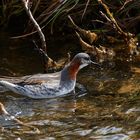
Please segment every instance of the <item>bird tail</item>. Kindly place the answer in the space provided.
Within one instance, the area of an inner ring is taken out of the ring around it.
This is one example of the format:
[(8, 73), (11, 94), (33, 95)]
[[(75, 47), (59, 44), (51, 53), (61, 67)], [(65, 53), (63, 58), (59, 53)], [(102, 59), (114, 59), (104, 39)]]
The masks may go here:
[(0, 93), (5, 92), (10, 90), (5, 86), (3, 82), (5, 81), (0, 81)]
[(0, 82), (0, 92), (3, 92), (10, 91), (10, 90), (15, 92), (14, 89), (14, 88), (16, 85), (6, 81), (2, 80)]
[(37, 98), (38, 96), (28, 89), (16, 84), (11, 83), (7, 81), (1, 80), (0, 83), (0, 87), (2, 85), (5, 90), (6, 88), (6, 91), (11, 91), (21, 95), (26, 96), (32, 98)]
[(13, 77), (9, 77), (3, 76), (0, 75), (0, 92), (4, 92), (9, 91), (9, 90), (5, 84), (6, 81), (8, 81), (8, 83), (15, 83), (13, 82), (17, 81), (18, 78)]

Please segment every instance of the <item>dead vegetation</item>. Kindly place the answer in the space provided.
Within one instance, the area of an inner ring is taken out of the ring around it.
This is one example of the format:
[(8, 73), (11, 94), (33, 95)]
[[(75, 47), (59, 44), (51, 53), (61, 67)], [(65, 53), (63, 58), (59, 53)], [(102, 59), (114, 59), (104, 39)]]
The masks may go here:
[[(10, 114), (9, 114), (5, 108), (5, 107), (0, 101), (0, 115), (4, 115), (3, 116), (6, 120), (6, 117), (10, 118), (8, 119), (12, 121), (17, 125), (27, 127), (29, 129), (34, 131), (34, 133), (39, 134), (40, 134), (40, 131), (38, 130), (39, 129), (31, 125), (24, 123)], [(5, 128), (3, 127), (1, 128), (1, 125), (0, 128), (2, 129), (2, 130), (3, 132)]]
[[(41, 46), (37, 46), (45, 52), (45, 55), (43, 55), (44, 71), (45, 71), (49, 68), (58, 68), (62, 67), (65, 62), (62, 64), (58, 64), (47, 55), (47, 47), (46, 36), (44, 36), (44, 30), (47, 27), (51, 28), (50, 32), (53, 33), (53, 30), (55, 30), (55, 25), (58, 30), (64, 26), (57, 28), (58, 21), (60, 21), (60, 25), (64, 20), (68, 20), (66, 15), (70, 15), (68, 17), (71, 22), (72, 27), (75, 31), (76, 35), (79, 39), (79, 43), (82, 47), (83, 50), (96, 56), (99, 61), (103, 61), (107, 59), (111, 59), (118, 56), (118, 54), (120, 58), (120, 52), (126, 55), (121, 55), (121, 57), (125, 56), (129, 57), (131, 55), (139, 55), (138, 44), (138, 37), (137, 26), (139, 22), (139, 17), (140, 9), (139, 11), (140, 2), (131, 0), (114, 1), (104, 0), (93, 1), (89, 0), (88, 1), (72, 0), (71, 1), (67, 0), (55, 0), (47, 1), (41, 0), (37, 1), (23, 0), (20, 2), (15, 2), (14, 0), (10, 1), (5, 0), (1, 2), (1, 9), (2, 13), (1, 17), (1, 25), (5, 24), (5, 22), (10, 22), (10, 18), (14, 15), (23, 13), (25, 9), (28, 16), (30, 20), (26, 19), (26, 27), (24, 30), (24, 34), (13, 38), (24, 38), (37, 33), (40, 37)], [(120, 40), (126, 45), (121, 45), (121, 47), (108, 47), (108, 43), (112, 45), (109, 46), (114, 46), (115, 43), (118, 43), (118, 40)], [(87, 29), (86, 24), (90, 25), (94, 24), (93, 28)], [(9, 9), (12, 13), (9, 15), (7, 21), (7, 13)], [(104, 43), (100, 43), (100, 42), (106, 38), (106, 40)], [(77, 24), (74, 23), (77, 22), (81, 24), (81, 27)], [(70, 28), (69, 25), (66, 27)], [(24, 5), (23, 8), (22, 1)]]

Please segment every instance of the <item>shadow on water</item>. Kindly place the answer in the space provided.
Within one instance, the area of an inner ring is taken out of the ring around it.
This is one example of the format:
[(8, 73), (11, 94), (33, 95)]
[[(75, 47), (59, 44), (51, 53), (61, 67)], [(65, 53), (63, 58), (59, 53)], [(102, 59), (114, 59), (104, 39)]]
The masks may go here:
[[(112, 62), (107, 62), (104, 64), (102, 69), (96, 69), (91, 66), (84, 69), (78, 74), (78, 82), (76, 91), (77, 95), (72, 95), (61, 98), (52, 99), (36, 100), (20, 97), (9, 92), (0, 94), (0, 100), (5, 106), (8, 112), (22, 121), (36, 127), (40, 130), (40, 134), (35, 133), (34, 131), (27, 128), (23, 126), (19, 126), (13, 122), (9, 119), (1, 115), (0, 118), (0, 139), (32, 139), (36, 140), (41, 139), (48, 139), (52, 140), (57, 139), (84, 139), (115, 140), (136, 139), (140, 138), (140, 102), (139, 93), (140, 89), (139, 86), (140, 80), (139, 76), (140, 70), (137, 63), (135, 65), (131, 62), (122, 62), (117, 60)], [(37, 73), (41, 72), (41, 65), (37, 55), (28, 45), (23, 47), (21, 46), (14, 49), (13, 45), (17, 45), (11, 43), (1, 39), (0, 54), (0, 75), (16, 76)]]

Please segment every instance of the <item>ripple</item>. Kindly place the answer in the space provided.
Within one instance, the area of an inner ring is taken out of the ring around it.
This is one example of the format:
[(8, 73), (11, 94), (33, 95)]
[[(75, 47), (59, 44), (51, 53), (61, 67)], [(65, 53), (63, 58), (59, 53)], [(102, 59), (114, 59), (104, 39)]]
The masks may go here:
[(133, 112), (140, 112), (140, 108), (132, 108), (128, 110), (127, 109), (126, 114), (129, 114)]
[(119, 128), (107, 126), (99, 129), (95, 132), (93, 133), (98, 134), (105, 135), (113, 133), (117, 133), (123, 130), (121, 129), (123, 128)]
[(101, 140), (130, 140), (129, 136), (128, 136), (124, 134), (113, 134), (115, 135), (111, 135), (99, 136), (93, 136), (89, 137), (92, 139)]

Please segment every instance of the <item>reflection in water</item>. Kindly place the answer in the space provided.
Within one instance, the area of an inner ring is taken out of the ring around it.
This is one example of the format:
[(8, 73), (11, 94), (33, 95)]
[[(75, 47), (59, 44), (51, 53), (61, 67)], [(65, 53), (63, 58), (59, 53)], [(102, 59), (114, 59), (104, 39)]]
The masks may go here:
[[(8, 112), (22, 121), (29, 124), (29, 125), (33, 125), (39, 129), (41, 133), (39, 135), (32, 130), (26, 127), (17, 125), (8, 118), (3, 117), (5, 116), (0, 115), (0, 139), (30, 139), (34, 140), (43, 139), (82, 139), (87, 140), (91, 139), (104, 140), (115, 140), (136, 139), (140, 138), (140, 116), (139, 87), (140, 77), (138, 73), (137, 74), (131, 71), (131, 65), (127, 64), (123, 65), (123, 63), (113, 62), (113, 65), (105, 66), (102, 70), (90, 68), (87, 68), (80, 72), (78, 76), (78, 82), (82, 84), (77, 84), (76, 96), (72, 95), (61, 98), (40, 100), (34, 100), (15, 95), (11, 92), (5, 93), (0, 94), (0, 100), (5, 106)], [(14, 50), (9, 44), (2, 44), (2, 46), (7, 45), (11, 47), (6, 49), (3, 47), (0, 48), (0, 59), (4, 61), (0, 61), (0, 75), (16, 76), (37, 73), (41, 71), (40, 67), (41, 67), (37, 57), (36, 56), (37, 54), (31, 51), (29, 47), (22, 48), (22, 46)], [(137, 72), (140, 70), (137, 68)]]
[[(39, 135), (28, 129), (23, 126), (14, 125), (12, 121), (4, 119), (0, 118), (2, 127), (6, 127), (4, 132), (1, 132), (1, 134), (8, 134), (6, 135), (1, 135), (2, 138), (10, 137), (17, 138), (19, 133), (21, 138), (27, 138), (28, 134), (32, 134), (35, 140), (37, 135), (39, 139), (43, 139), (51, 137), (52, 138), (75, 138), (75, 139), (84, 137), (88, 139), (89, 138), (94, 139), (111, 139), (109, 140), (116, 139), (124, 139), (129, 138), (136, 133), (137, 128), (133, 127), (132, 123), (135, 121), (135, 125), (139, 124), (139, 122), (135, 120), (138, 119), (138, 115), (129, 115), (131, 116), (126, 115), (126, 106), (121, 106), (119, 102), (118, 103), (119, 98), (115, 99), (111, 96), (110, 103), (107, 98), (101, 97), (93, 97), (88, 95), (76, 98), (72, 96), (61, 98), (45, 100), (32, 100), (27, 98), (7, 97), (5, 101), (3, 101), (9, 113), (17, 117), (24, 122), (28, 123), (28, 124), (36, 127), (40, 130), (41, 134)], [(134, 113), (140, 114), (139, 109)]]

